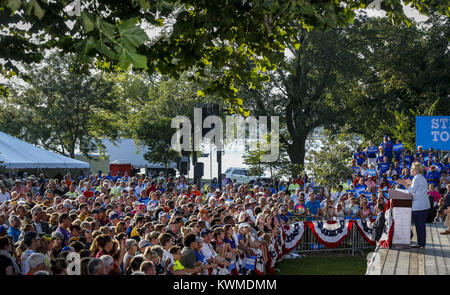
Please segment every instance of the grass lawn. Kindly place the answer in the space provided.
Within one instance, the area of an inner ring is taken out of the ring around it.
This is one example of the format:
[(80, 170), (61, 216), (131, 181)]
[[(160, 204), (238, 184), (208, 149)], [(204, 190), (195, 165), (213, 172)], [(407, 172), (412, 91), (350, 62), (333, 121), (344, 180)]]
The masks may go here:
[(274, 268), (278, 268), (281, 272), (275, 272), (276, 275), (364, 275), (366, 271), (367, 265), (366, 259), (367, 255), (370, 251), (365, 251), (363, 255), (350, 256), (343, 254), (335, 254), (331, 255), (319, 254), (306, 254), (306, 258), (292, 259), (288, 259), (276, 264)]

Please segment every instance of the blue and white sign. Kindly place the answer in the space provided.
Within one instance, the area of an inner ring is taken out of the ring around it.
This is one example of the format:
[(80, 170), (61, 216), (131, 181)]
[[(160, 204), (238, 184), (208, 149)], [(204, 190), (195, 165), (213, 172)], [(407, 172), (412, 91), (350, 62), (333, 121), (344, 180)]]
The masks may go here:
[(416, 149), (418, 146), (422, 146), (424, 150), (428, 150), (430, 147), (436, 150), (450, 150), (450, 116), (416, 116)]
[(393, 147), (393, 148), (395, 152), (399, 152), (403, 150), (404, 150), (403, 143), (398, 143), (400, 144), (395, 144)]
[(358, 195), (365, 192), (365, 186), (361, 185), (356, 187), (355, 186), (355, 191), (357, 195)]
[(367, 169), (366, 171), (367, 175), (373, 176), (376, 177), (377, 175), (376, 170), (374, 169)]

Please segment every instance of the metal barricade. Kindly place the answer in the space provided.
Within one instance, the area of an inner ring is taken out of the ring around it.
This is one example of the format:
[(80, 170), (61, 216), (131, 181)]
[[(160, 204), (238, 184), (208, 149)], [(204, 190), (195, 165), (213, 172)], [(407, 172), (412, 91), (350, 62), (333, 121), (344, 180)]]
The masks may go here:
[[(334, 252), (347, 251), (350, 255), (354, 256), (356, 252), (362, 254), (364, 249), (374, 249), (375, 247), (365, 240), (359, 231), (356, 224), (355, 222), (348, 234), (341, 243), (337, 246), (333, 248), (326, 247), (326, 246), (321, 244), (317, 239), (308, 225), (306, 228), (303, 237), (300, 243), (293, 252), (297, 254), (314, 253), (330, 253)], [(295, 218), (291, 218), (291, 223), (302, 221), (306, 221), (325, 220), (323, 219), (317, 219), (311, 220), (311, 218), (307, 218), (310, 220)]]

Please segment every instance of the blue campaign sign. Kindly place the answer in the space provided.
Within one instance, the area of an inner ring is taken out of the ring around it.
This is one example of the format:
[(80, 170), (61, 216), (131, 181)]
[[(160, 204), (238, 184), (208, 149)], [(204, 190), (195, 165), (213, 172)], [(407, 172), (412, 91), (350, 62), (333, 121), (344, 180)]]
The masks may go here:
[(358, 194), (358, 195), (362, 193), (364, 193), (365, 189), (365, 186), (361, 185), (362, 186), (357, 186), (355, 189), (356, 194)]
[(367, 175), (376, 176), (377, 174), (375, 169), (367, 169), (366, 171)]
[(428, 150), (430, 148), (437, 150), (450, 150), (450, 116), (416, 116), (416, 147), (422, 146), (424, 150)]
[(395, 144), (393, 147), (394, 151), (397, 152), (404, 150), (403, 143), (398, 143), (400, 144)]

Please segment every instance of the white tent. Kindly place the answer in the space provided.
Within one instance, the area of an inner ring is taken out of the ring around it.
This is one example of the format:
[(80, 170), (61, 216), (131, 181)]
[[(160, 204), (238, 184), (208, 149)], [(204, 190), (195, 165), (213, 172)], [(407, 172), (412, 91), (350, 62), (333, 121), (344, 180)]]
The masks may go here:
[[(140, 146), (136, 145), (133, 139), (127, 138), (123, 138), (118, 140), (114, 143), (107, 139), (101, 140), (106, 149), (106, 153), (108, 154), (110, 163), (123, 164), (132, 164), (134, 168), (139, 168), (162, 169), (166, 167), (159, 163), (150, 163), (144, 158), (144, 154), (149, 150), (146, 146)], [(169, 168), (176, 168), (176, 163), (172, 163)]]
[(0, 165), (5, 167), (7, 169), (24, 169), (39, 168), (43, 169), (50, 168), (65, 168), (69, 169), (78, 168), (89, 168), (90, 164), (55, 153), (38, 147), (4, 133), (0, 131), (0, 161)]

